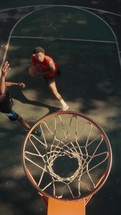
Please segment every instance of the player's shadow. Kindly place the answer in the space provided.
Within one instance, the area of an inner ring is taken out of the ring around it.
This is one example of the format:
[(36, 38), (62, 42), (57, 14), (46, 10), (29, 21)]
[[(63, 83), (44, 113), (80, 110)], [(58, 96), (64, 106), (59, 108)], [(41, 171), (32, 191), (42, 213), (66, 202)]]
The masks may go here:
[(51, 113), (55, 112), (59, 110), (60, 109), (54, 106), (51, 106), (47, 104), (43, 103), (39, 101), (33, 100), (31, 100), (25, 96), (22, 92), (20, 88), (16, 88), (15, 91), (13, 86), (10, 90), (10, 91), (12, 98), (20, 101), (23, 103), (33, 105), (42, 107), (47, 108), (48, 108), (49, 111), (48, 114)]

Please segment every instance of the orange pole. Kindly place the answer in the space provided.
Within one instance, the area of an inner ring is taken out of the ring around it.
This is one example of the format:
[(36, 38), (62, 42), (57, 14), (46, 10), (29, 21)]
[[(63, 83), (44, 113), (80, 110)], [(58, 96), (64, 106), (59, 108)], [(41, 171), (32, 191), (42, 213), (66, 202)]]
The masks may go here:
[(48, 204), (47, 215), (85, 215), (85, 199), (77, 200), (70, 201), (66, 200), (61, 200), (49, 198), (48, 200)]

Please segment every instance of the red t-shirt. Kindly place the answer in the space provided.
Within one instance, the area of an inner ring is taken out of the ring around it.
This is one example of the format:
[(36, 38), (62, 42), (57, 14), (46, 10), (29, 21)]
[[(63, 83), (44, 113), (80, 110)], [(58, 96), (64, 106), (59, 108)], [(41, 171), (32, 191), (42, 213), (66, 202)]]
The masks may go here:
[(46, 72), (50, 71), (49, 62), (52, 61), (54, 62), (55, 67), (55, 71), (53, 72), (51, 72), (48, 74), (43, 75), (45, 78), (54, 77), (55, 75), (58, 71), (58, 66), (53, 60), (51, 57), (45, 55), (44, 57), (44, 61), (42, 62), (41, 62), (36, 58), (34, 54), (32, 56), (32, 63), (37, 66), (37, 69), (44, 73), (45, 72)]

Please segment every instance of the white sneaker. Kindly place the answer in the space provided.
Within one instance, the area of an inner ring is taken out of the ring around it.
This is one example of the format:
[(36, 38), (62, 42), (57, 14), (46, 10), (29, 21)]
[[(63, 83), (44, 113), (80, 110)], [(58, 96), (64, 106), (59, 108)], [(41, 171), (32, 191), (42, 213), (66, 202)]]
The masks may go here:
[(63, 108), (61, 110), (63, 111), (67, 111), (69, 108), (69, 106), (67, 104), (61, 107)]

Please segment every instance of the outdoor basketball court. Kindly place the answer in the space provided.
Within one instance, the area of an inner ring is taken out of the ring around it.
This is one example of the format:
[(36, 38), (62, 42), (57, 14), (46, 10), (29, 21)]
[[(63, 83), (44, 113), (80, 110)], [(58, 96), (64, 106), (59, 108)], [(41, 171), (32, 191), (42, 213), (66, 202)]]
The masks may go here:
[[(12, 4), (10, 9), (0, 10), (1, 23), (4, 27), (8, 26), (7, 34), (4, 39), (4, 30), (1, 34), (1, 46), (0, 55), (1, 65), (5, 59), (9, 59), (12, 69), (8, 81), (21, 81), (26, 83), (26, 88), (22, 90), (15, 88), (11, 88), (11, 94), (15, 101), (14, 109), (28, 121), (32, 126), (40, 119), (46, 115), (58, 111), (59, 107), (58, 103), (48, 89), (42, 78), (32, 78), (28, 75), (27, 70), (30, 63), (33, 48), (37, 46), (41, 46), (45, 49), (47, 54), (53, 57), (58, 63), (62, 74), (57, 79), (57, 85), (60, 92), (70, 106), (69, 110), (79, 113), (84, 114), (92, 119), (102, 127), (110, 140), (113, 154), (113, 165), (108, 179), (105, 184), (97, 194), (96, 193), (86, 207), (86, 215), (107, 214), (114, 215), (120, 207), (120, 200), (121, 194), (120, 189), (121, 185), (120, 180), (120, 131), (121, 126), (120, 119), (121, 112), (120, 110), (121, 100), (120, 80), (121, 76), (120, 71), (121, 67), (120, 56), (120, 41), (117, 40), (117, 36), (115, 32), (103, 16), (109, 15), (106, 11), (97, 10), (93, 8), (85, 8), (80, 6), (62, 5), (37, 5), (15, 8)], [(27, 134), (19, 124), (9, 122), (4, 115), (0, 114), (0, 136), (1, 142), (0, 173), (0, 214), (9, 215), (21, 215), (28, 214), (32, 215), (39, 214), (46, 215), (46, 208), (36, 191), (27, 178), (24, 171), (22, 161), (22, 155), (23, 145)], [(118, 15), (110, 13), (110, 19), (112, 14), (113, 19)]]

